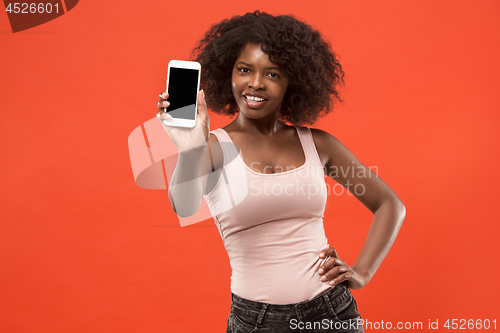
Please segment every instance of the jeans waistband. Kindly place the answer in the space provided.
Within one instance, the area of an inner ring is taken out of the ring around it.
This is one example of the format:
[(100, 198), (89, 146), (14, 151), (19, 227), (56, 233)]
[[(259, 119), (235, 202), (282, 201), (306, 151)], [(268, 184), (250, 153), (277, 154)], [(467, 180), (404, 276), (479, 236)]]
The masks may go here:
[(351, 292), (344, 282), (329, 289), (310, 300), (304, 301), (298, 303), (281, 305), (282, 304), (271, 304), (253, 301), (242, 298), (232, 293), (232, 300), (231, 309), (235, 314), (243, 316), (256, 318), (258, 326), (262, 321), (264, 316), (271, 316), (276, 320), (288, 320), (294, 316), (303, 321), (309, 318), (313, 318), (320, 314), (325, 312), (325, 308), (329, 312), (331, 316), (336, 318), (334, 307), (350, 296)]

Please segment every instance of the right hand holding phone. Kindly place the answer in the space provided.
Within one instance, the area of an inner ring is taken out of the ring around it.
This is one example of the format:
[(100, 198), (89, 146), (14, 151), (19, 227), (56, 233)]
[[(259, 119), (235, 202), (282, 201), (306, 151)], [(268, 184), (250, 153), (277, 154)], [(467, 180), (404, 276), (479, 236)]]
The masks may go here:
[(165, 92), (160, 93), (160, 100), (157, 106), (159, 110), (157, 114), (157, 117), (171, 139), (178, 148), (180, 152), (189, 150), (203, 146), (208, 142), (210, 129), (210, 121), (204, 96), (204, 91), (202, 90), (198, 92), (197, 99), (197, 114), (196, 123), (193, 128), (177, 127), (166, 125), (163, 121), (163, 119), (170, 119), (171, 117), (168, 113), (163, 110), (171, 104), (168, 101), (169, 94)]

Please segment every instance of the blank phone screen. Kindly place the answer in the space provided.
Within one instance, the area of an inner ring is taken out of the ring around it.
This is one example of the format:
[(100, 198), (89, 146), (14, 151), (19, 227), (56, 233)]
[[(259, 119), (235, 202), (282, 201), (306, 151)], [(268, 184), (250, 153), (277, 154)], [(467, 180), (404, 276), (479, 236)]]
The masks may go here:
[(190, 69), (170, 67), (169, 72), (169, 78), (168, 91), (169, 95), (168, 100), (171, 104), (167, 109), (167, 111), (173, 118), (194, 120), (196, 112), (196, 101), (198, 90), (198, 83), (199, 71), (194, 69)]

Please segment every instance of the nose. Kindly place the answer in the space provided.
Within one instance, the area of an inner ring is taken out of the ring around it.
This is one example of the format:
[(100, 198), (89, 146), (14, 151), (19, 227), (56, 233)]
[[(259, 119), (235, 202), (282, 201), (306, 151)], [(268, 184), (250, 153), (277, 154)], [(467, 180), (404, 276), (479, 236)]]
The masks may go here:
[(255, 73), (249, 77), (249, 80), (247, 84), (248, 86), (249, 87), (255, 90), (261, 90), (265, 89), (265, 84), (262, 75), (258, 74), (260, 73)]

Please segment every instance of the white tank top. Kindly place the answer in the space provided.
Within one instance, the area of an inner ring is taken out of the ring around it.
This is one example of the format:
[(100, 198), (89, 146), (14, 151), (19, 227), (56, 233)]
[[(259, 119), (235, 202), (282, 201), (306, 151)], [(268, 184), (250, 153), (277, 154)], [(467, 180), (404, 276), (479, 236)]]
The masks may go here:
[[(325, 259), (319, 259), (319, 252), (329, 246), (324, 230), (323, 219), (327, 196), (326, 184), (324, 178), (324, 171), (317, 152), (310, 129), (306, 127), (296, 127), (305, 157), (305, 164), (295, 169), (273, 174), (263, 174), (247, 166), (231, 144), (220, 144), (225, 161), (222, 170), (222, 175), (210, 193), (204, 196), (223, 241), (229, 257), (232, 271), (231, 282), (231, 292), (245, 299), (273, 304), (289, 304), (309, 300), (330, 288), (329, 282), (321, 282), (317, 271)], [(232, 143), (228, 134), (222, 128), (211, 132), (217, 137), (218, 141)]]

